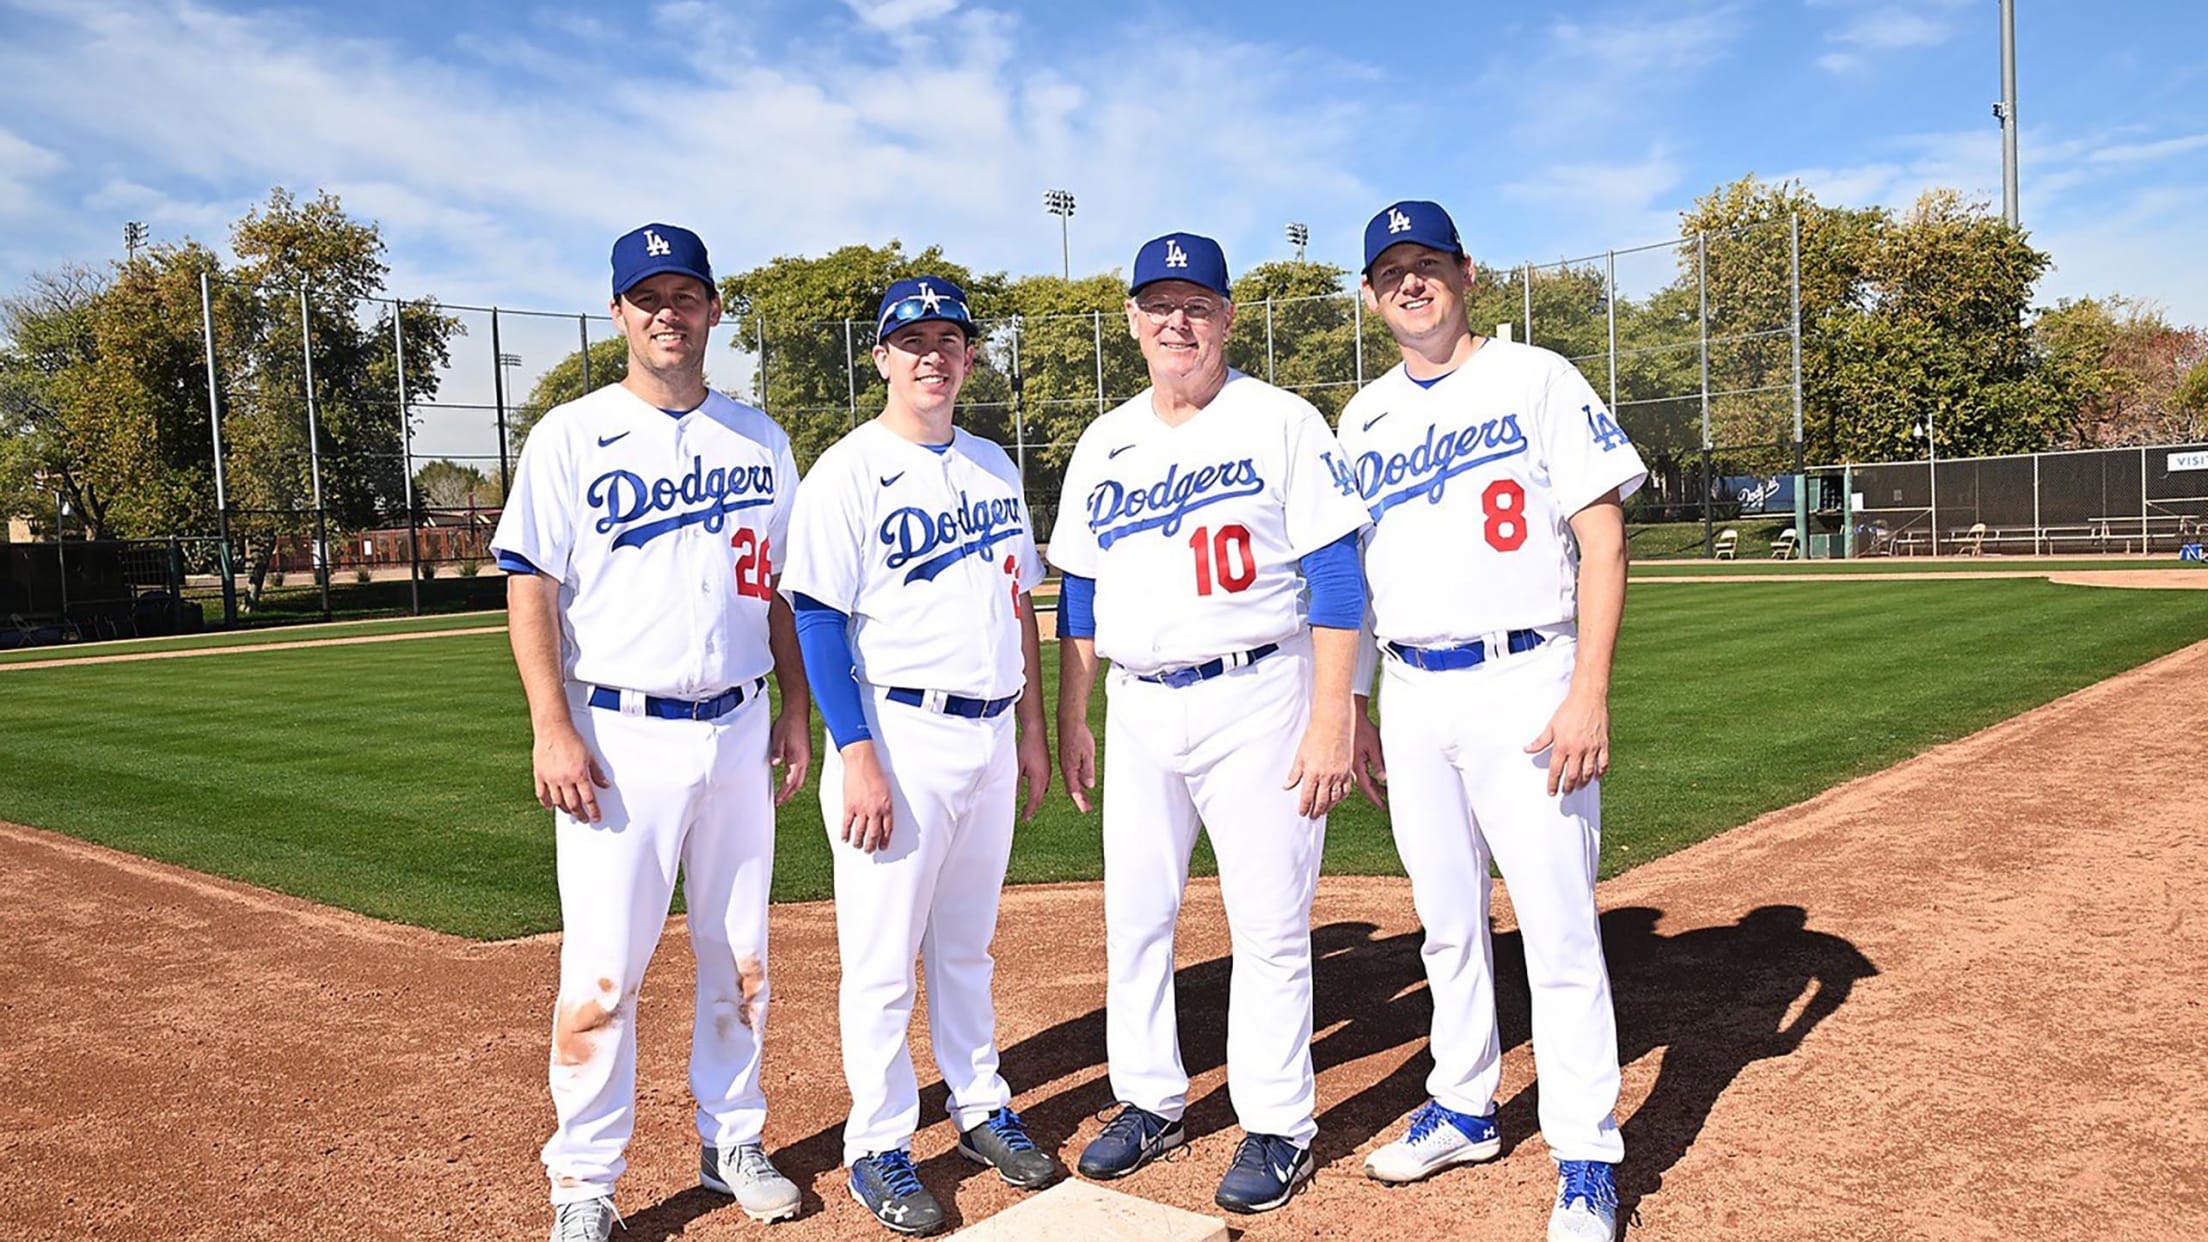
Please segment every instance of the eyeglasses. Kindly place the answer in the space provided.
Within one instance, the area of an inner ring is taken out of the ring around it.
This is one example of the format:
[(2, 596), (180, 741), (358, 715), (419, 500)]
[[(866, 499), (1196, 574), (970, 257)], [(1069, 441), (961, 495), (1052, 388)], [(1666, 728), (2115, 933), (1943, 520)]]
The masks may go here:
[(877, 338), (884, 338), (897, 327), (923, 318), (946, 320), (959, 324), (971, 331), (976, 326), (965, 303), (957, 298), (930, 292), (902, 299), (883, 310), (877, 330)]
[(1184, 302), (1176, 303), (1162, 299), (1154, 300), (1145, 299), (1137, 303), (1138, 308), (1153, 324), (1162, 325), (1168, 322), (1177, 310), (1189, 320), (1198, 322), (1210, 319), (1220, 311), (1220, 303), (1204, 298), (1193, 298)]

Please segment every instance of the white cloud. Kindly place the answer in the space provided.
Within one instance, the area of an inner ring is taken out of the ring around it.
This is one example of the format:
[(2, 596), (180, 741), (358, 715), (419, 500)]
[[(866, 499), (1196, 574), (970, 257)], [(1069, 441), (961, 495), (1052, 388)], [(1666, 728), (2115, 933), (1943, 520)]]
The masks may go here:
[(1867, 63), (1862, 56), (1851, 52), (1828, 52), (1818, 57), (1816, 62), (1819, 67), (1829, 73), (1838, 75), (1852, 73), (1863, 69)]
[(958, 0), (846, 0), (848, 7), (868, 26), (887, 32), (903, 31), (919, 23), (936, 20), (949, 14), (958, 8)]
[(0, 128), (0, 215), (27, 211), (42, 200), (35, 190), (36, 185), (65, 166), (63, 158), (54, 152), (30, 142), (4, 128)]
[(2092, 152), (2089, 159), (2096, 164), (2125, 164), (2149, 162), (2208, 148), (2208, 134), (2196, 134), (2181, 137), (2142, 143), (2114, 144)]
[(1891, 49), (1931, 47), (1945, 42), (1954, 32), (1953, 24), (1915, 8), (1895, 5), (1879, 8), (1862, 14), (1827, 37), (1833, 41), (1856, 47)]

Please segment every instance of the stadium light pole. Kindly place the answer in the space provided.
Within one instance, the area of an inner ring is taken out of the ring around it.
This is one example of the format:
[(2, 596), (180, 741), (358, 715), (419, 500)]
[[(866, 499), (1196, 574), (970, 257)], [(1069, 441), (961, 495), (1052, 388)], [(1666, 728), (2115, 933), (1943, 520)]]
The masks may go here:
[(147, 226), (141, 222), (131, 221), (125, 223), (123, 232), (126, 249), (126, 261), (134, 262), (137, 250), (146, 244), (148, 236)]
[(1058, 216), (1061, 222), (1062, 277), (1070, 282), (1070, 261), (1069, 220), (1075, 209), (1075, 197), (1071, 192), (1061, 189), (1049, 189), (1044, 196), (1046, 210), (1051, 214)]
[(2017, 103), (2014, 0), (2001, 0), (2000, 11), (2001, 76), (2002, 98), (1992, 106), (1994, 114), (2001, 126), (2003, 147), (2004, 220), (2013, 228), (2019, 227)]
[(1300, 263), (1304, 261), (1309, 237), (1309, 229), (1307, 225), (1299, 222), (1291, 222), (1286, 225), (1286, 238), (1296, 249), (1295, 259)]

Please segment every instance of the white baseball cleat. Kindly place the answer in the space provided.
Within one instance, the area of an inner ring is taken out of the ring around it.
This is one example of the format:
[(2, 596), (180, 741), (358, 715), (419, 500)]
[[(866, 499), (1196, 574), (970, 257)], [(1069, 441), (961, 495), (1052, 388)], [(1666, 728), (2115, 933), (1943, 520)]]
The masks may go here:
[(1372, 1152), (1365, 1161), (1365, 1174), (1377, 1181), (1394, 1184), (1418, 1181), (1445, 1167), (1493, 1159), (1502, 1151), (1499, 1133), (1492, 1117), (1479, 1117), (1458, 1113), (1430, 1100), (1411, 1115), (1407, 1135)]
[(1557, 1199), (1548, 1224), (1548, 1242), (1612, 1242), (1616, 1233), (1618, 1202), (1612, 1164), (1596, 1161), (1560, 1161)]
[(609, 1196), (595, 1199), (556, 1205), (554, 1220), (548, 1242), (609, 1242), (613, 1228), (619, 1217)]
[(723, 1150), (710, 1146), (701, 1146), (699, 1182), (705, 1189), (734, 1197), (746, 1215), (765, 1224), (796, 1217), (802, 1200), (799, 1188), (779, 1173), (758, 1142)]

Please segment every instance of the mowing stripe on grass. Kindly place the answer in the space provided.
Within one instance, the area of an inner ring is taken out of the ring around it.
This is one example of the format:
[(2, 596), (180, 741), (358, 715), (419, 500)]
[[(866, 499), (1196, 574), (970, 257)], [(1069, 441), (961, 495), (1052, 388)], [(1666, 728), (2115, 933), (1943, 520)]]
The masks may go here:
[[(480, 634), (438, 643), (373, 644), (266, 652), (254, 660), (190, 660), (26, 670), (6, 678), (0, 701), (0, 817), (370, 914), (485, 939), (553, 929), (558, 923), (550, 818), (531, 796), (527, 713), (503, 639)], [(1789, 583), (1677, 584), (1631, 596), (1612, 698), (1614, 769), (1605, 783), (1605, 874), (1648, 860), (2208, 636), (2208, 596), (2186, 591), (2120, 593), (2032, 580), (1845, 582), (1804, 591)], [(1088, 879), (1101, 874), (1098, 817), (1080, 814), (1056, 786), (1035, 821), (1019, 825), (1010, 866), (1013, 881)], [(813, 777), (777, 818), (776, 900), (823, 898), (832, 892), (829, 846)], [(1354, 798), (1330, 817), (1326, 866), (1338, 874), (1388, 874), (1399, 870), (1385, 814)], [(1465, 672), (1466, 694), (1479, 694), (1478, 672)], [(1047, 692), (1055, 693), (1055, 661), (1046, 660)], [(1214, 869), (1201, 846), (1193, 870)], [(1101, 738), (1102, 695), (1090, 723)]]

